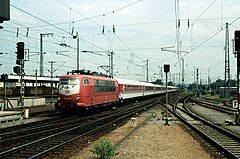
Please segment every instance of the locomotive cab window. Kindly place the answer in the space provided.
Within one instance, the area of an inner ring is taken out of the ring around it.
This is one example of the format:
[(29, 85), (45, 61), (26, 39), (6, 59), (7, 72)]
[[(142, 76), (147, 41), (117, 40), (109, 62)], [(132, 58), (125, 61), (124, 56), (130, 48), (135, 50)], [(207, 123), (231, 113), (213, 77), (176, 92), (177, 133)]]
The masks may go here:
[(80, 84), (80, 83), (79, 79), (73, 78), (66, 79), (68, 78), (64, 79), (61, 79), (60, 82), (61, 85), (73, 85)]
[(85, 85), (88, 85), (89, 84), (89, 80), (87, 79), (83, 79)]

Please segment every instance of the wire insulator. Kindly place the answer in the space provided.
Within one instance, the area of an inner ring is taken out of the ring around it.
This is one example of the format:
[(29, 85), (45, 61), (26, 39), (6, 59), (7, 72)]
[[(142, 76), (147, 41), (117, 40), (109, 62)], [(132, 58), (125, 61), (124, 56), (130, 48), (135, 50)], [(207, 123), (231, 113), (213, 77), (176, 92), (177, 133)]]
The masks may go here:
[(103, 14), (103, 25), (102, 34), (104, 34), (105, 28), (104, 24), (105, 26), (105, 14)]
[(187, 22), (188, 25), (188, 29), (190, 27), (190, 23), (188, 18), (188, 24)]
[(103, 24), (102, 34), (104, 34), (105, 26)]
[(27, 30), (26, 37), (28, 37), (29, 29), (28, 27)]
[(115, 35), (115, 28), (113, 24), (113, 32)]
[(17, 32), (16, 37), (18, 37), (19, 33), (19, 28), (17, 28)]

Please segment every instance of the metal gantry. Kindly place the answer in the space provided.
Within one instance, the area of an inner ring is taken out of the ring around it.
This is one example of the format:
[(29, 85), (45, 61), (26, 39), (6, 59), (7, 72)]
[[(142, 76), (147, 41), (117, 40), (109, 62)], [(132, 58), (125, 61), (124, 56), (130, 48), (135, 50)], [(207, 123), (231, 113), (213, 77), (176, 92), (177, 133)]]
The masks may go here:
[(103, 56), (102, 52), (107, 52), (107, 54), (109, 57), (109, 64), (107, 65), (102, 65), (97, 67), (100, 68), (101, 68), (106, 71), (107, 74), (108, 72), (109, 76), (109, 77), (113, 78), (114, 72), (113, 74), (114, 70), (113, 57), (114, 53), (113, 51), (109, 52), (111, 51), (92, 51), (84, 50), (80, 52), (85, 53), (90, 53), (98, 55)]
[(224, 95), (225, 97), (230, 96), (230, 66), (229, 51), (229, 34), (228, 23), (226, 23), (226, 28), (225, 43), (225, 48), (224, 46), (225, 54), (225, 73), (224, 88)]

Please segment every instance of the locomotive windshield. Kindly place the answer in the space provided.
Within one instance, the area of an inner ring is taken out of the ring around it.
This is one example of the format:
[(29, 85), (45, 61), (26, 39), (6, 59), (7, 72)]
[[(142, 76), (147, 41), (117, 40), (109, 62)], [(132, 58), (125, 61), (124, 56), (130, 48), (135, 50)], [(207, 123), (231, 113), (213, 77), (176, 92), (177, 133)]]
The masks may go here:
[(61, 80), (60, 78), (58, 93), (65, 95), (69, 95), (79, 93), (80, 89), (80, 79), (78, 78), (62, 78)]
[(61, 79), (60, 82), (61, 85), (73, 85), (80, 84), (80, 80), (75, 78), (67, 78), (69, 79), (65, 78), (67, 79)]

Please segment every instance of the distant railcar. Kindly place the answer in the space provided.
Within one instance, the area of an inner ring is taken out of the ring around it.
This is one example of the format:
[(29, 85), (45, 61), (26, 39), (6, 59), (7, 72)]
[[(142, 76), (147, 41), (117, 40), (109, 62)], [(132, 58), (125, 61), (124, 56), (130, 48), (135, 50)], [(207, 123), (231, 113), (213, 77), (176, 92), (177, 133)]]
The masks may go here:
[[(117, 79), (119, 86), (119, 96), (121, 99), (122, 100), (137, 98), (142, 97), (146, 97), (154, 95), (161, 94), (165, 92), (165, 86), (159, 85), (157, 85), (150, 83), (136, 81), (123, 79)], [(172, 91), (174, 91), (173, 89)]]

